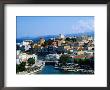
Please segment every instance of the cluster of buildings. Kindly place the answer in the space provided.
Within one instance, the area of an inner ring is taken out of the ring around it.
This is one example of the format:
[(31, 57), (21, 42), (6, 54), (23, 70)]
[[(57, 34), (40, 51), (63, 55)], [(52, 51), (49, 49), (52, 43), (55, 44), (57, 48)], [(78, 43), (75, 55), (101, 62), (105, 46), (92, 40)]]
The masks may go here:
[[(35, 42), (34, 42), (31, 40), (24, 40), (23, 42), (19, 43), (16, 44), (17, 48), (17, 56), (16, 60), (17, 60), (16, 64), (20, 64), (20, 62), (25, 62), (30, 58), (34, 58), (36, 63), (39, 59), (38, 60), (38, 56), (43, 58), (43, 60), (59, 60), (62, 54), (66, 54), (70, 55), (71, 58), (73, 58), (73, 60), (79, 58), (79, 59), (88, 58), (94, 57), (94, 40), (93, 36), (89, 36), (85, 35), (81, 36), (66, 37), (62, 34), (61, 33), (58, 37), (50, 38), (49, 40), (45, 40), (45, 38), (40, 38), (39, 41)], [(30, 52), (32, 53), (29, 53)]]

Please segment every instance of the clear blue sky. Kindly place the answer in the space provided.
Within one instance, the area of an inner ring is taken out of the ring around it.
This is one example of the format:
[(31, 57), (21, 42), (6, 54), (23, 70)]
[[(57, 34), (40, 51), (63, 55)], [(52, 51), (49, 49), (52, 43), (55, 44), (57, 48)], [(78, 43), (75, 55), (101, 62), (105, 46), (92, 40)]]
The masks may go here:
[(77, 33), (81, 33), (94, 31), (94, 16), (17, 16), (16, 19), (16, 24), (17, 28), (16, 26), (17, 32), (17, 38), (28, 37), (34, 37), (46, 35), (51, 35), (64, 34)]

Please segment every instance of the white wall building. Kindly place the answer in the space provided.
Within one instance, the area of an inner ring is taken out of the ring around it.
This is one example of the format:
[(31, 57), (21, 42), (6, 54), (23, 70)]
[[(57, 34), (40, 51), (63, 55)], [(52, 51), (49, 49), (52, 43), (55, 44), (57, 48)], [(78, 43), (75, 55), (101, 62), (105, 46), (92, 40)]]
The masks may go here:
[(21, 51), (19, 50), (17, 50), (16, 53), (16, 64), (20, 64), (20, 61), (19, 56)]
[(60, 39), (64, 39), (66, 37), (62, 34), (59, 34), (58, 38)]
[(20, 64), (20, 59), (16, 59), (16, 64)]
[(34, 42), (31, 40), (26, 40), (21, 43), (25, 46), (26, 45), (32, 44), (30, 43)]
[(87, 48), (89, 49), (87, 50), (91, 50), (95, 47), (91, 46)]
[(86, 53), (88, 55), (93, 56), (94, 52), (92, 51), (84, 51), (84, 53)]
[(60, 59), (60, 55), (56, 54), (51, 54), (47, 55), (45, 59), (48, 60), (56, 60)]
[(26, 61), (30, 58), (34, 58), (35, 60), (35, 64), (37, 60), (37, 55), (33, 54), (31, 55), (25, 54), (27, 53), (19, 53), (21, 54), (17, 54), (16, 63), (19, 64), (21, 62), (28, 62)]
[(25, 45), (25, 51), (29, 50), (31, 47), (30, 45)]

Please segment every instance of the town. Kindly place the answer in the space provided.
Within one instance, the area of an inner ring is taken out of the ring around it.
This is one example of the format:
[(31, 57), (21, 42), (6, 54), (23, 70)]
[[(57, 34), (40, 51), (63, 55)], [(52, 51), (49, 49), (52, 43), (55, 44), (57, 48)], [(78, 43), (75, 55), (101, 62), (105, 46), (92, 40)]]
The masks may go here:
[(51, 38), (48, 39), (48, 40), (44, 37), (40, 37), (38, 41), (28, 40), (24, 40), (20, 43), (16, 43), (16, 72), (18, 75), (21, 74), (30, 74), (28, 75), (35, 74), (94, 74), (94, 38), (92, 35), (88, 35), (70, 36), (66, 36), (62, 34), (60, 34), (55, 37)]

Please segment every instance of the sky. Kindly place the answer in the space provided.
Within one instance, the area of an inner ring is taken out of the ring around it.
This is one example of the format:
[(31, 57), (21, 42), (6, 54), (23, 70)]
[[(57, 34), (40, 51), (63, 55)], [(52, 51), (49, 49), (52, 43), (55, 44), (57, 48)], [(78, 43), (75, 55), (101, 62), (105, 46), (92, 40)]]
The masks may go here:
[(30, 37), (35, 37), (47, 35), (54, 35), (65, 34), (63, 35), (68, 34), (73, 34), (71, 33), (75, 34), (78, 33), (93, 32), (94, 30), (94, 16), (17, 16), (16, 19), (17, 38)]

